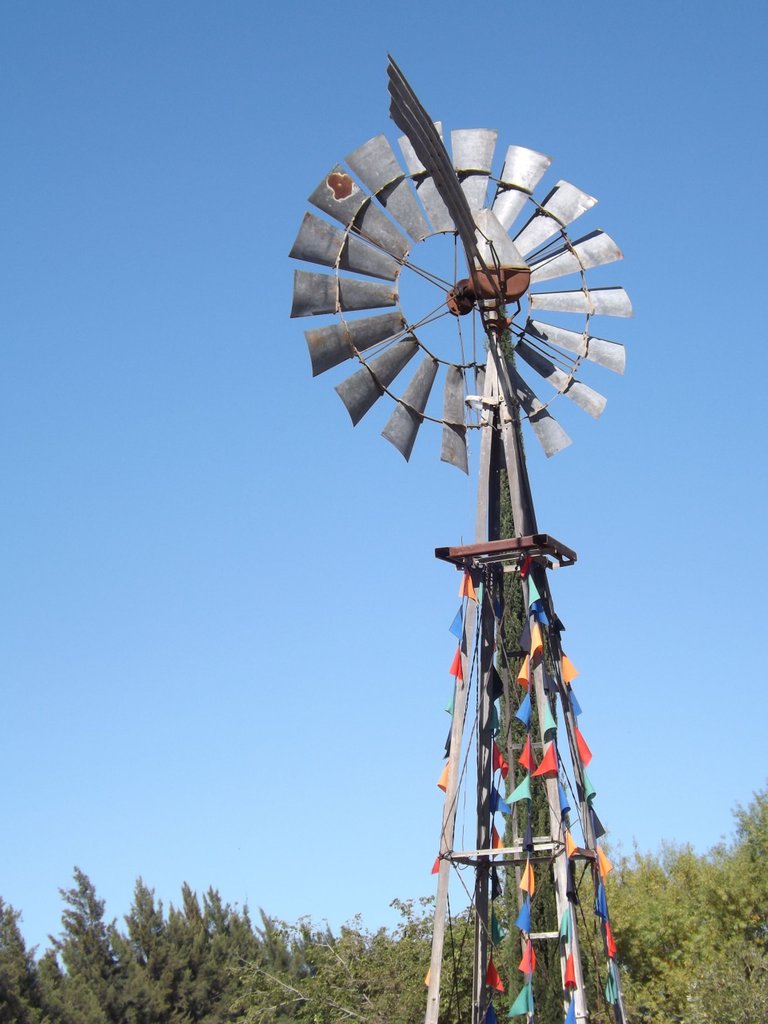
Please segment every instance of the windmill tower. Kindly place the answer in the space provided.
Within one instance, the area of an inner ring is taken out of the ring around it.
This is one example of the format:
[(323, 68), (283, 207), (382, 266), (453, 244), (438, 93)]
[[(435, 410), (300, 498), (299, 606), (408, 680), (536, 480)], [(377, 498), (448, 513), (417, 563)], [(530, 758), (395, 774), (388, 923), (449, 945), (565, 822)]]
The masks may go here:
[[(533, 195), (552, 162), (546, 155), (510, 144), (497, 177), (493, 174), (497, 132), (485, 129), (452, 130), (448, 155), (440, 124), (432, 121), (392, 58), (388, 67), (391, 118), (404, 134), (398, 141), (404, 167), (384, 134), (369, 140), (327, 173), (309, 199), (322, 215), (306, 213), (290, 256), (326, 270), (295, 269), (292, 317), (325, 316), (324, 323), (305, 332), (314, 376), (352, 360), (358, 368), (335, 387), (356, 425), (381, 397), (395, 404), (382, 433), (408, 460), (423, 422), (441, 425), (441, 459), (468, 473), (468, 436), (480, 438), (476, 544), (435, 551), (462, 571), (464, 600), (455, 624), (458, 645), (451, 671), (455, 681), (447, 762), (439, 784), (445, 795), (436, 872), (438, 883), (425, 1023), (438, 1024), (449, 885), (454, 871), (473, 869), (474, 955), (471, 1024), (494, 1024), (499, 993), (506, 990), (511, 1015), (533, 1019), (536, 952), (545, 942), (557, 944), (563, 1015), (566, 1024), (606, 1017), (625, 1021), (604, 883), (610, 864), (599, 842), (604, 831), (594, 807), (596, 793), (586, 770), (592, 757), (577, 720), (582, 711), (571, 687), (576, 671), (564, 652), (547, 570), (575, 562), (575, 553), (538, 528), (523, 448), (522, 423), (526, 420), (548, 457), (571, 441), (550, 411), (551, 401), (563, 395), (593, 417), (601, 415), (606, 399), (575, 375), (587, 363), (623, 373), (624, 347), (591, 334), (593, 316), (631, 316), (631, 304), (622, 287), (589, 288), (587, 271), (622, 258), (612, 238), (597, 228), (572, 240), (569, 226), (596, 204), (595, 199), (566, 181), (559, 181), (539, 200)], [(504, 972), (493, 958), (499, 937), (494, 903), (500, 892), (502, 870), (517, 892), (520, 965)], [(476, 845), (470, 850), (455, 849), (460, 784), (470, 774), (475, 783)], [(525, 612), (520, 637), (502, 637), (505, 579), (511, 576), (521, 587)], [(543, 873), (551, 874), (557, 916), (545, 930), (532, 931), (531, 911)], [(446, 238), (453, 253), (446, 266), (430, 267), (424, 259), (434, 238)], [(429, 297), (417, 314), (401, 305), (401, 295), (415, 280)], [(533, 835), (530, 810), (536, 799), (547, 807), (547, 834)], [(501, 536), (502, 486), (512, 510), (513, 536)], [(591, 951), (601, 953), (586, 971), (581, 939), (587, 932)], [(526, 376), (543, 378), (552, 390), (539, 399)], [(562, 277), (569, 286), (561, 291), (548, 283)], [(519, 657), (504, 662), (511, 641)], [(434, 396), (437, 379), (442, 379), (442, 403)], [(513, 744), (512, 720), (522, 736)]]

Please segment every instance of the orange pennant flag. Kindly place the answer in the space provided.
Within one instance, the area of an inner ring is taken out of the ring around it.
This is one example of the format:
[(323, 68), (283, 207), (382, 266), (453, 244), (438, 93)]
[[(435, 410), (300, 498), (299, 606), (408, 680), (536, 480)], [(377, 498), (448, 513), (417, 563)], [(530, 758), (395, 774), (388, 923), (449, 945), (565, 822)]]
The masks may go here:
[(509, 765), (494, 740), (492, 750), (492, 757), (493, 771), (499, 770), (501, 772), (502, 778), (507, 779)]
[(463, 680), (462, 660), (460, 647), (458, 646), (449, 670), (449, 674), (455, 677), (459, 681)]
[(567, 856), (570, 858), (578, 851), (578, 847), (573, 838), (570, 830), (566, 830), (565, 837), (565, 843)]
[(533, 773), (534, 776), (546, 778), (555, 778), (558, 774), (558, 767), (557, 754), (554, 742), (550, 742), (547, 746), (541, 762), (539, 766)]
[(531, 740), (530, 736), (527, 736), (523, 750), (517, 762), (522, 765), (529, 772), (533, 771), (537, 766), (532, 749)]
[(574, 960), (573, 952), (571, 952), (567, 958), (564, 982), (564, 988), (573, 990), (577, 988), (577, 984), (575, 975)]
[(530, 665), (530, 656), (526, 655), (521, 666), (517, 676), (517, 682), (525, 689), (527, 689), (529, 685)]
[(467, 598), (476, 602), (477, 600), (476, 594), (471, 576), (469, 573), (464, 573), (459, 590), (459, 598)]
[(449, 764), (447, 761), (437, 782), (437, 787), (445, 792), (447, 790), (448, 772), (449, 768)]
[(568, 657), (563, 652), (561, 660), (561, 669), (562, 679), (565, 684), (568, 685), (579, 675), (578, 671)]
[(617, 950), (610, 923), (606, 920), (605, 925), (605, 936), (607, 953), (610, 958), (615, 959)]
[(523, 955), (517, 969), (526, 974), (531, 974), (535, 971), (537, 962), (534, 948), (529, 938), (526, 943)]
[(535, 891), (535, 878), (533, 868), (530, 863), (530, 861), (526, 861), (526, 865), (521, 874), (521, 879), (519, 885), (520, 890), (528, 893), (532, 898)]
[(592, 760), (592, 753), (578, 727), (575, 727), (575, 737), (580, 759), (586, 768)]
[(491, 840), (491, 845), (493, 849), (499, 849), (503, 848), (503, 843), (501, 838), (495, 826), (496, 825), (492, 825)]
[(440, 869), (440, 856), (438, 855), (435, 860), (430, 874), (438, 874)]
[(430, 966), (424, 979), (424, 984), (428, 987), (430, 983), (431, 973), (431, 966)]
[(605, 880), (607, 876), (614, 867), (600, 846), (597, 846), (597, 852), (598, 862), (600, 874), (603, 880)]
[(498, 991), (503, 993), (505, 990), (504, 986), (492, 959), (489, 960), (486, 977), (486, 982), (488, 986)]
[(532, 659), (543, 651), (543, 642), (541, 630), (539, 623), (535, 620), (531, 633), (530, 655)]

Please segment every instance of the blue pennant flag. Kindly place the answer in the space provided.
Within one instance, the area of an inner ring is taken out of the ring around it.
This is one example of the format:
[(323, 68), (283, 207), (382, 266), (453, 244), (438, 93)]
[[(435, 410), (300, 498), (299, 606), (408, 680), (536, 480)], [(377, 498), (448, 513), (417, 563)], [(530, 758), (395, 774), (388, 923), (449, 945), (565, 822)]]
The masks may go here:
[(571, 810), (565, 790), (561, 783), (558, 781), (558, 790), (560, 806), (560, 811), (562, 816), (567, 815)]
[(572, 997), (567, 1014), (565, 1020), (565, 1024), (577, 1024), (576, 1019), (575, 1001)]
[(531, 696), (528, 692), (515, 714), (515, 718), (519, 720), (527, 729), (530, 727), (531, 719)]
[(497, 789), (494, 786), (491, 791), (490, 800), (490, 809), (492, 814), (498, 811), (505, 814), (512, 814), (512, 807), (501, 797)]
[(463, 630), (462, 607), (460, 607), (449, 629), (449, 631), (461, 641), (463, 634)]
[(576, 697), (572, 687), (571, 686), (570, 693), (570, 700), (573, 713), (577, 717), (582, 714), (582, 710), (580, 705)]
[(532, 604), (529, 610), (533, 615), (536, 621), (545, 626), (549, 625), (549, 621), (541, 601), (537, 601)]
[(514, 923), (516, 927), (526, 934), (530, 934), (531, 924), (531, 910), (530, 899), (527, 895), (524, 902)]
[(486, 1024), (497, 1024), (497, 1019), (495, 1011), (493, 1005), (489, 1004), (487, 1009), (486, 1016)]
[(596, 894), (595, 905), (595, 914), (603, 920), (608, 921), (608, 914), (606, 894), (604, 886), (602, 881), (599, 880)]

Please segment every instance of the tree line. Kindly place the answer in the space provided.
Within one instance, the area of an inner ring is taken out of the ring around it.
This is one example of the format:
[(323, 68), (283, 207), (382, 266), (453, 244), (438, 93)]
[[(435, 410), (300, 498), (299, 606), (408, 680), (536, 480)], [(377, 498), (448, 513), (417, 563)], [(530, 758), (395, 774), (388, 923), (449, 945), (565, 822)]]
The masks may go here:
[[(358, 918), (335, 932), (306, 919), (290, 924), (260, 913), (255, 923), (247, 910), (229, 906), (212, 887), (200, 898), (185, 883), (179, 905), (165, 909), (141, 878), (136, 883), (132, 904), (121, 926), (105, 918), (105, 908), (87, 874), (75, 868), (73, 886), (62, 890), (61, 932), (39, 957), (25, 945), (18, 911), (0, 899), (0, 1024), (329, 1024), (413, 1024), (423, 1017), (431, 931), (431, 900), (396, 902), (401, 921), (392, 929), (368, 930)], [(768, 790), (764, 790), (745, 808), (736, 808), (734, 838), (701, 856), (687, 846), (666, 845), (656, 854), (635, 853), (618, 859), (609, 879), (608, 896), (615, 929), (628, 1020), (637, 1024), (764, 1024), (768, 1016)], [(446, 944), (441, 1024), (459, 1024), (470, 1018), (472, 920), (467, 912), (452, 920)], [(512, 927), (501, 967), (508, 986), (507, 999), (515, 995), (517, 959)], [(536, 1015), (538, 1024), (563, 1024), (556, 1001)], [(581, 908), (587, 921), (591, 905), (586, 895)], [(500, 1019), (506, 1002), (495, 1000)]]

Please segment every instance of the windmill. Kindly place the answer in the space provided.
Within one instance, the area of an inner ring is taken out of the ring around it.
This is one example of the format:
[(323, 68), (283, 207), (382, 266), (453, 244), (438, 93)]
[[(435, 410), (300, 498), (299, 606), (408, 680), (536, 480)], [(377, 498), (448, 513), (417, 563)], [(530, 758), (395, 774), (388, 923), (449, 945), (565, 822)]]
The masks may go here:
[[(605, 833), (594, 808), (595, 791), (585, 769), (592, 757), (577, 722), (581, 711), (571, 685), (575, 670), (564, 653), (547, 570), (575, 562), (575, 552), (538, 529), (523, 448), (522, 424), (525, 420), (548, 457), (570, 444), (570, 439), (549, 408), (562, 395), (594, 418), (602, 413), (606, 399), (576, 375), (587, 364), (623, 373), (624, 346), (591, 334), (595, 316), (630, 317), (631, 305), (623, 287), (589, 287), (587, 272), (622, 258), (616, 243), (599, 228), (571, 237), (571, 227), (597, 200), (567, 181), (559, 180), (539, 200), (534, 194), (552, 163), (549, 157), (517, 144), (507, 147), (499, 174), (493, 174), (497, 132), (489, 129), (452, 130), (448, 155), (440, 122), (433, 122), (392, 58), (388, 64), (390, 115), (403, 134), (398, 143), (403, 163), (384, 134), (367, 141), (326, 174), (308, 200), (319, 213), (307, 211), (290, 255), (316, 269), (295, 269), (292, 316), (326, 318), (305, 332), (314, 376), (351, 361), (356, 369), (335, 386), (355, 425), (383, 398), (393, 406), (381, 434), (409, 461), (421, 426), (429, 421), (441, 426), (440, 458), (468, 473), (468, 440), (478, 437), (479, 456), (476, 543), (435, 552), (464, 571), (451, 728), (441, 785), (445, 795), (437, 870), (438, 883), (425, 1024), (437, 1024), (450, 873), (468, 864), (473, 869), (474, 949), (472, 1024), (495, 1021), (494, 994), (504, 987), (493, 959), (498, 868), (506, 868), (518, 891), (522, 986), (509, 1011), (532, 1019), (536, 945), (557, 942), (564, 1020), (569, 1024), (588, 1019), (595, 1000), (620, 1024), (625, 1020), (604, 883), (610, 864), (598, 840)], [(526, 612), (519, 644), (519, 668), (499, 664), (505, 580), (510, 574), (520, 583)], [(459, 787), (471, 753), (476, 762), (476, 847), (471, 850), (455, 850)], [(551, 929), (532, 933), (530, 913), (537, 874), (551, 869), (558, 916)], [(587, 921), (604, 954), (587, 985), (579, 936)], [(513, 750), (507, 727), (506, 761), (493, 710), (500, 699), (505, 724), (515, 718), (527, 732), (522, 749)], [(530, 827), (534, 786), (548, 808), (548, 834), (536, 837)], [(501, 486), (508, 489), (514, 536), (500, 536)], [(522, 772), (503, 792), (499, 771), (516, 753)], [(494, 823), (497, 812), (510, 816), (512, 841), (503, 846)], [(435, 239), (446, 241), (440, 267), (429, 266)], [(594, 905), (585, 916), (585, 877), (594, 884)], [(468, 695), (476, 686), (476, 713), (467, 729)], [(406, 306), (405, 293), (425, 303), (417, 312)], [(546, 394), (535, 391), (530, 379), (545, 381)], [(549, 284), (564, 277), (567, 288)]]

